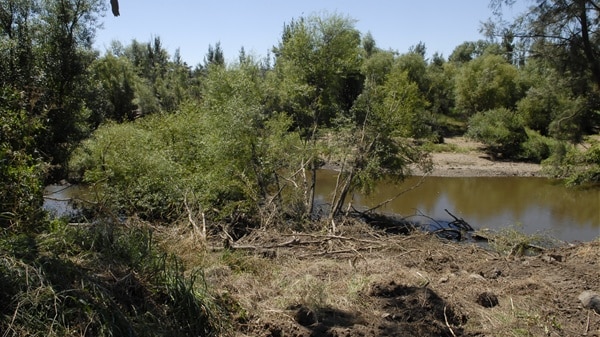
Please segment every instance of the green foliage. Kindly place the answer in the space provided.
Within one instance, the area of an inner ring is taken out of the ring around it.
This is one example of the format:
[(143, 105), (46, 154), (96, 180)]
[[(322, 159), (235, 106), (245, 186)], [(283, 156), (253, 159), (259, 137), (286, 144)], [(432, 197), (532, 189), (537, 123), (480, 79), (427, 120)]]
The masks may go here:
[(526, 129), (527, 139), (521, 145), (521, 152), (519, 156), (520, 159), (531, 161), (538, 163), (540, 163), (551, 155), (552, 149), (556, 147), (557, 142), (555, 139), (548, 137), (544, 136), (537, 132), (530, 129)]
[(43, 202), (43, 181), (45, 174), (45, 166), (35, 151), (35, 137), (43, 130), (40, 121), (36, 118), (29, 117), (19, 104), (20, 95), (5, 88), (0, 90), (0, 180), (4, 184), (0, 191), (0, 227), (5, 228), (9, 227), (16, 231), (34, 229), (43, 218), (41, 207)]
[(511, 24), (511, 30), (516, 31), (526, 45), (529, 45), (532, 53), (540, 56), (563, 74), (572, 74), (578, 78), (595, 83), (595, 88), (600, 90), (600, 49), (598, 41), (600, 11), (596, 0), (568, 1), (552, 0), (545, 2), (538, 6), (532, 6)]
[(225, 318), (216, 301), (201, 282), (200, 273), (184, 276), (180, 262), (159, 250), (154, 242), (151, 229), (143, 225), (132, 223), (127, 226), (114, 227), (100, 222), (92, 226), (71, 226), (64, 223), (55, 223), (51, 232), (33, 236), (0, 236), (0, 299), (3, 304), (0, 308), (0, 329), (7, 334), (18, 336), (42, 335), (49, 336), (82, 335), (107, 336), (216, 336), (225, 330)]
[[(276, 58), (276, 70), (285, 90), (284, 95), (288, 97), (291, 104), (284, 105), (281, 110), (287, 110), (302, 129), (308, 134), (309, 138), (313, 136), (307, 132), (315, 126), (329, 126), (338, 113), (347, 112), (351, 107), (356, 97), (360, 92), (362, 80), (360, 73), (360, 34), (354, 27), (354, 21), (336, 14), (325, 17), (311, 17), (289, 24), (284, 30), (284, 37), (281, 43), (275, 50)], [(298, 108), (293, 110), (289, 108)]]
[(49, 156), (49, 160), (53, 165), (51, 174), (53, 179), (65, 177), (67, 170), (68, 156), (78, 142), (89, 134), (89, 128), (87, 122), (91, 112), (86, 108), (83, 99), (86, 95), (89, 87), (89, 79), (87, 75), (87, 69), (95, 56), (91, 50), (91, 41), (95, 33), (98, 13), (102, 10), (103, 0), (64, 0), (59, 2), (47, 1), (42, 1), (40, 29), (45, 32), (36, 36), (39, 40), (33, 43), (40, 45), (41, 56), (39, 60), (40, 74), (44, 79), (46, 112), (47, 133), (39, 145), (43, 153)]
[(455, 96), (454, 93), (454, 79), (456, 68), (453, 64), (445, 62), (439, 57), (436, 62), (432, 62), (428, 65), (426, 75), (430, 86), (426, 92), (426, 96), (431, 105), (430, 110), (435, 114), (449, 115), (453, 112)]
[(93, 137), (82, 143), (81, 147), (76, 150), (71, 161), (72, 169), (82, 175), (83, 182), (94, 185), (100, 194), (99, 200), (103, 207), (113, 208), (115, 214), (123, 213), (130, 214), (136, 213), (144, 218), (168, 219), (178, 207), (183, 199), (183, 191), (187, 190), (185, 181), (178, 177), (185, 177), (185, 171), (182, 166), (171, 158), (170, 150), (151, 129), (159, 121), (150, 119), (142, 123), (132, 124), (108, 124), (101, 127), (94, 133)]
[(484, 55), (469, 62), (463, 66), (455, 78), (456, 84), (456, 108), (464, 114), (470, 116), (477, 112), (500, 108), (512, 109), (521, 96), (518, 70), (499, 55)]
[[(388, 127), (392, 128), (392, 133), (396, 136), (419, 138), (425, 138), (431, 134), (431, 129), (429, 128), (428, 117), (426, 110), (428, 104), (421, 92), (417, 83), (410, 80), (409, 74), (399, 65), (394, 67), (389, 74), (385, 83), (381, 88), (382, 99), (380, 103), (375, 105), (375, 113), (377, 117), (387, 121)], [(379, 127), (385, 127), (382, 123)]]
[(362, 72), (366, 77), (365, 81), (373, 84), (380, 85), (384, 83), (386, 78), (390, 72), (393, 67), (394, 63), (394, 54), (391, 52), (379, 51), (374, 53), (368, 58), (363, 61), (361, 69)]
[[(576, 143), (580, 141), (586, 129), (593, 128), (594, 122), (593, 114), (594, 99), (583, 96), (577, 96), (573, 94), (573, 79), (565, 76), (560, 76), (553, 69), (546, 69), (538, 62), (529, 62), (524, 75), (531, 86), (527, 92), (525, 97), (518, 102), (517, 109), (524, 118), (526, 125), (544, 135), (549, 135), (557, 139), (569, 141)], [(587, 119), (590, 125), (582, 122)]]
[(91, 66), (91, 71), (96, 82), (101, 89), (97, 94), (106, 97), (106, 102), (103, 107), (96, 105), (96, 109), (95, 114), (101, 115), (96, 119), (100, 122), (108, 119), (120, 122), (134, 119), (136, 107), (133, 103), (135, 96), (136, 83), (141, 81), (135, 73), (132, 65), (130, 61), (123, 57), (116, 57), (112, 54), (108, 54), (102, 58), (95, 61)]
[[(426, 103), (420, 94), (417, 83), (409, 81), (408, 73), (399, 66), (395, 66), (381, 85), (369, 80), (363, 92), (356, 100), (351, 115), (354, 119), (346, 118), (339, 118), (330, 144), (330, 150), (341, 163), (337, 185), (334, 192), (330, 216), (334, 217), (341, 213), (341, 207), (347, 196), (357, 189), (370, 193), (375, 183), (385, 178), (401, 180), (409, 173), (409, 164), (417, 163), (427, 167), (428, 157), (401, 137), (422, 137), (428, 134), (427, 125), (421, 122), (425, 114)], [(365, 74), (365, 78), (375, 78), (369, 74)]]
[(560, 178), (564, 178), (567, 185), (572, 186), (592, 184), (596, 185), (600, 184), (600, 142), (591, 139), (589, 147), (582, 150), (575, 146), (562, 143), (558, 143), (555, 148), (551, 157), (542, 163), (546, 171), (555, 177)]
[(252, 218), (263, 205), (272, 203), (275, 196), (279, 199), (283, 197), (282, 190), (289, 178), (278, 181), (278, 176), (286, 176), (300, 167), (294, 151), (300, 137), (289, 130), (292, 120), (281, 114), (274, 114), (270, 120), (263, 112), (263, 82), (255, 65), (248, 65), (237, 69), (228, 70), (223, 67), (211, 67), (204, 83), (202, 105), (188, 104), (177, 114), (147, 117), (134, 123), (104, 125), (76, 151), (71, 162), (72, 168), (87, 183), (100, 187), (102, 204), (114, 209), (116, 214), (137, 214), (145, 218), (164, 219), (177, 219), (183, 211), (183, 201), (189, 194), (193, 196), (203, 209), (216, 210), (210, 214), (218, 219), (235, 218), (240, 214)]
[(521, 150), (521, 144), (528, 138), (521, 117), (513, 111), (502, 108), (477, 113), (469, 119), (469, 127), (466, 135), (485, 144), (489, 153), (494, 156), (501, 155), (506, 158), (514, 158), (518, 156)]
[(449, 57), (450, 62), (462, 64), (467, 63), (473, 60), (483, 56), (486, 52), (491, 46), (491, 45), (488, 41), (480, 40), (477, 41), (468, 41), (461, 44), (455, 48)]

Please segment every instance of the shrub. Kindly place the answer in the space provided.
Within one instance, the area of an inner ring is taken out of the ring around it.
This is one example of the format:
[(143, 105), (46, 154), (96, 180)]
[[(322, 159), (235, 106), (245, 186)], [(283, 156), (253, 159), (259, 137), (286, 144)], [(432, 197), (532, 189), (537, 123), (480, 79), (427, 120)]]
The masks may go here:
[(137, 214), (144, 218), (168, 219), (172, 216), (175, 209), (181, 205), (185, 183), (182, 179), (186, 176), (181, 166), (172, 158), (172, 154), (159, 139), (153, 131), (145, 129), (138, 123), (127, 124), (109, 124), (99, 128), (91, 139), (85, 141), (76, 151), (73, 156), (70, 164), (73, 171), (78, 173), (85, 183), (97, 185), (100, 197), (98, 201), (106, 210), (110, 209), (113, 217), (122, 214)]
[(35, 138), (42, 129), (41, 123), (36, 119), (31, 117), (19, 106), (19, 95), (5, 88), (0, 91), (0, 180), (3, 184), (0, 190), (0, 228), (12, 227), (14, 230), (31, 229), (43, 218), (42, 206), (43, 202), (43, 185), (45, 174), (45, 166), (35, 148)]
[(528, 138), (522, 120), (519, 115), (512, 111), (505, 108), (499, 108), (478, 113), (469, 119), (469, 126), (466, 136), (482, 142), (486, 145), (489, 153), (494, 156), (500, 155), (506, 158), (515, 158), (521, 153), (521, 144)]
[(546, 171), (551, 175), (557, 178), (564, 178), (567, 185), (572, 186), (588, 184), (600, 184), (600, 142), (592, 141), (590, 146), (586, 149), (582, 151), (575, 146), (562, 142), (556, 144), (552, 155), (542, 163)]
[(551, 154), (552, 150), (555, 145), (557, 141), (552, 138), (543, 136), (538, 132), (528, 129), (526, 131), (528, 136), (526, 141), (522, 143), (521, 148), (522, 146), (520, 157), (521, 159), (535, 162), (539, 163), (548, 158)]

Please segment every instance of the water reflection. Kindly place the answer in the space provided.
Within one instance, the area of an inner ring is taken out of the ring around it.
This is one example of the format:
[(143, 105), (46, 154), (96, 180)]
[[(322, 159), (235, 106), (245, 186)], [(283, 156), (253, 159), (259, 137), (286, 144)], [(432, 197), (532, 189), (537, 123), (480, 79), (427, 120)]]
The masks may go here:
[[(544, 232), (566, 241), (589, 241), (600, 236), (600, 192), (596, 189), (567, 189), (558, 182), (543, 178), (503, 177), (452, 178), (448, 177), (427, 177), (419, 187), (404, 194), (380, 210), (400, 214), (404, 216), (413, 215), (419, 212), (436, 218), (450, 220), (445, 208), (468, 221), (473, 227), (499, 229), (504, 227), (518, 224), (522, 225), (522, 230), (528, 233)], [(387, 182), (380, 184), (371, 196), (354, 195), (354, 201), (356, 205), (371, 207), (393, 197), (400, 191), (418, 183), (420, 178), (412, 177), (400, 185)], [(329, 194), (335, 183), (335, 172), (321, 171), (318, 176), (318, 186), (317, 195), (318, 199), (325, 202), (330, 199)]]
[(49, 185), (44, 188), (44, 208), (51, 213), (51, 215), (60, 217), (64, 216), (68, 217), (76, 215), (77, 211), (73, 207), (72, 201), (84, 198), (85, 199), (89, 199), (89, 191), (86, 189), (77, 185), (63, 184), (59, 185)]

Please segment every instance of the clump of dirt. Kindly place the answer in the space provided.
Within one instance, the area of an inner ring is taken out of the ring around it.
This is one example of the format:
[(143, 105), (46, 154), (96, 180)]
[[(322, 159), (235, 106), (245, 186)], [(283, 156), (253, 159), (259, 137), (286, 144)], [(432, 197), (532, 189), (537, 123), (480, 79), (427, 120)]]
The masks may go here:
[(584, 307), (577, 297), (584, 291), (600, 292), (600, 239), (585, 243), (569, 244), (546, 250), (535, 256), (505, 255), (482, 247), (475, 243), (461, 243), (444, 240), (432, 235), (418, 232), (407, 235), (398, 235), (375, 230), (363, 223), (338, 224), (336, 232), (298, 233), (283, 231), (258, 230), (235, 242), (229, 250), (214, 245), (202, 256), (207, 284), (237, 302), (236, 314), (245, 318), (236, 320), (232, 334), (238, 336), (534, 336), (600, 336), (600, 314)]

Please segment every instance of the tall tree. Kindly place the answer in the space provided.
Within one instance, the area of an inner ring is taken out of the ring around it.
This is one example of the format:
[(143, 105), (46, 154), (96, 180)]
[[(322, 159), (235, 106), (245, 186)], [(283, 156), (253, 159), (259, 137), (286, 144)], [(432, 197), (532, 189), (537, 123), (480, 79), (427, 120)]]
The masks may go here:
[(9, 0), (0, 2), (0, 21), (1, 25), (0, 42), (0, 70), (3, 75), (0, 80), (3, 85), (15, 88), (23, 93), (23, 100), (26, 104), (26, 109), (31, 116), (43, 116), (45, 134), (39, 137), (38, 149), (52, 165), (51, 173), (61, 174), (65, 173), (65, 165), (69, 153), (76, 142), (86, 135), (88, 112), (83, 102), (87, 91), (87, 67), (93, 61), (92, 41), (98, 24), (97, 17), (104, 6), (104, 2), (100, 0), (76, 0), (36, 1)]
[(128, 120), (133, 120), (136, 115), (137, 106), (134, 104), (136, 83), (140, 81), (131, 62), (126, 57), (116, 57), (110, 53), (92, 63), (91, 70), (92, 78), (102, 90), (96, 93), (99, 96), (103, 96), (107, 99), (104, 104), (99, 104), (94, 106), (95, 110), (94, 113), (101, 115), (96, 118), (99, 124), (105, 119), (109, 119), (121, 122)]
[[(533, 5), (519, 18), (513, 22), (509, 28), (513, 32), (515, 38), (526, 40), (531, 47), (530, 56), (553, 60), (557, 67), (570, 71), (581, 76), (589, 76), (591, 81), (595, 84), (596, 89), (600, 91), (600, 2), (596, 0), (532, 0)], [(515, 0), (492, 0), (490, 4), (500, 12), (502, 5), (513, 5)], [(497, 34), (505, 28), (498, 27)]]
[(211, 65), (222, 66), (226, 65), (225, 64), (225, 57), (223, 51), (221, 47), (220, 42), (217, 42), (213, 48), (213, 46), (209, 44), (208, 51), (204, 59), (204, 67), (207, 68)]
[[(281, 111), (286, 111), (293, 119), (296, 127), (300, 132), (307, 148), (316, 148), (318, 138), (325, 128), (333, 125), (335, 119), (348, 114), (356, 98), (360, 93), (363, 81), (360, 71), (361, 62), (360, 35), (354, 26), (354, 20), (335, 14), (330, 16), (302, 18), (285, 26), (280, 44), (274, 51), (276, 56), (275, 73), (280, 82), (279, 91), (281, 105), (275, 109)], [(302, 169), (309, 168), (312, 175), (312, 185), (308, 188), (306, 204), (309, 215), (312, 211), (315, 179), (318, 166), (318, 157), (312, 156), (303, 161), (305, 165)], [(309, 150), (305, 153), (315, 153)]]
[(516, 102), (520, 99), (522, 94), (519, 85), (519, 75), (518, 70), (501, 56), (497, 55), (484, 55), (473, 60), (464, 65), (455, 78), (456, 88), (456, 107), (465, 115), (470, 116), (477, 112), (503, 107), (510, 109), (514, 108)]
[(42, 10), (40, 16), (42, 20), (41, 28), (45, 32), (40, 37), (42, 57), (40, 61), (46, 88), (45, 100), (48, 107), (47, 116), (48, 136), (41, 146), (43, 152), (50, 156), (52, 162), (58, 170), (54, 172), (60, 176), (64, 174), (69, 155), (76, 143), (88, 134), (87, 119), (89, 113), (86, 109), (83, 101), (88, 85), (87, 69), (93, 60), (92, 41), (98, 24), (97, 17), (104, 7), (104, 2), (100, 0), (58, 0), (56, 1), (43, 1)]

